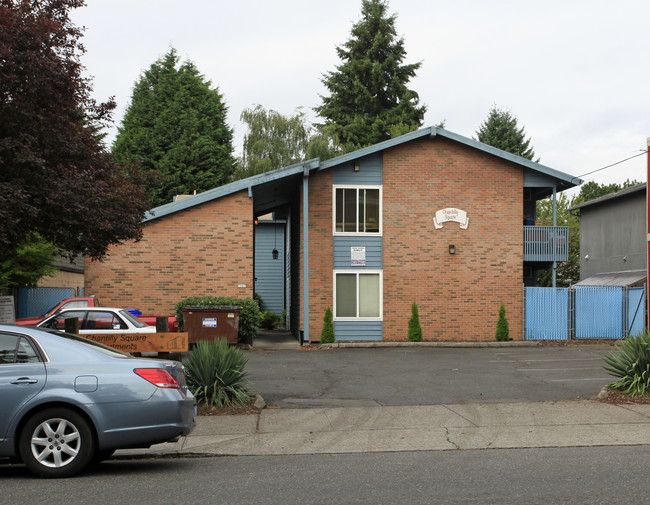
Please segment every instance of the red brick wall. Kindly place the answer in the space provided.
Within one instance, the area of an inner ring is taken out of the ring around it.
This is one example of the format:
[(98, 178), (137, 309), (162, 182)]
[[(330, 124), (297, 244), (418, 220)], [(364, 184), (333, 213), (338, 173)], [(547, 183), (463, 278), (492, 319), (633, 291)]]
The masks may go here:
[[(127, 308), (137, 308), (147, 315), (162, 315), (171, 314), (176, 303), (190, 296), (231, 296), (246, 298), (253, 296), (253, 218), (252, 201), (245, 190), (244, 191), (145, 223), (142, 240), (137, 243), (132, 242), (110, 248), (108, 258), (104, 262), (86, 261), (85, 270), (85, 293), (97, 295), (103, 305)], [(239, 288), (239, 284), (245, 284), (246, 288)]]
[[(413, 300), (418, 306), (424, 340), (467, 341), (494, 340), (499, 307), (504, 302), (510, 328), (510, 338), (522, 340), (523, 196), (523, 173), (521, 167), (442, 137), (411, 142), (383, 152), (383, 251), (384, 273), (384, 340), (406, 340)], [(435, 229), (433, 223), (434, 212), (447, 207), (458, 208), (467, 212), (469, 227), (463, 231), (456, 222), (445, 223), (442, 229)], [(455, 244), (456, 254), (450, 256), (448, 247)]]
[[(309, 333), (310, 341), (319, 341), (323, 325), (323, 320), (327, 307), (333, 308), (333, 250), (332, 219), (333, 206), (332, 195), (333, 173), (332, 169), (311, 173), (309, 179), (309, 290), (310, 294), (309, 303), (310, 320)], [(304, 312), (301, 304), (302, 319), (304, 324)], [(303, 288), (301, 282), (301, 301)], [(301, 244), (303, 242), (301, 227)]]

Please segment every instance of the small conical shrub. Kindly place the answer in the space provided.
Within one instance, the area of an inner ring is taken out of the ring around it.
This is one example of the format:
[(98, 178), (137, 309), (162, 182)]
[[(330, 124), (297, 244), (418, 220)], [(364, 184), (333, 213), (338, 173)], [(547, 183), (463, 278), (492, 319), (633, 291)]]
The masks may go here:
[(335, 336), (333, 324), (333, 316), (330, 307), (328, 307), (325, 312), (323, 327), (321, 334), (320, 343), (331, 343), (335, 342)]
[(509, 335), (509, 326), (508, 321), (506, 317), (506, 310), (504, 304), (501, 304), (499, 311), (499, 318), (497, 323), (496, 332), (496, 341), (506, 341), (510, 340)]
[(422, 333), (422, 329), (420, 325), (418, 309), (417, 304), (413, 301), (412, 308), (412, 312), (411, 317), (408, 324), (408, 340), (412, 342), (421, 342), (423, 338)]

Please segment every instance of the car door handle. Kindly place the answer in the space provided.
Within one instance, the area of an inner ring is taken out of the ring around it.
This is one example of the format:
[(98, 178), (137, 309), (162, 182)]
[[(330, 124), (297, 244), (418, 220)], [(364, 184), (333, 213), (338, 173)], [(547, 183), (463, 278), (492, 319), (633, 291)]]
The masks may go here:
[(28, 384), (35, 384), (39, 381), (36, 379), (31, 379), (27, 377), (21, 377), (10, 383), (15, 385)]

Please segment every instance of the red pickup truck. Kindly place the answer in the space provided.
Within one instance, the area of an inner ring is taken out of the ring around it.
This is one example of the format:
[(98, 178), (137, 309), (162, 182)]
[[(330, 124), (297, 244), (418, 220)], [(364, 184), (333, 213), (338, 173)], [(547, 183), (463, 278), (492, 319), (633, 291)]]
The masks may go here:
[[(42, 316), (36, 317), (16, 319), (15, 323), (19, 325), (35, 325), (50, 316), (64, 309), (87, 307), (101, 307), (98, 297), (93, 296), (83, 297), (66, 298)], [(135, 308), (128, 311), (130, 311), (139, 319), (146, 324), (152, 326), (156, 326), (156, 320), (158, 316), (149, 316), (141, 315)], [(171, 316), (167, 316), (168, 322), (168, 327), (170, 332), (174, 332), (178, 331), (178, 323), (175, 315)]]

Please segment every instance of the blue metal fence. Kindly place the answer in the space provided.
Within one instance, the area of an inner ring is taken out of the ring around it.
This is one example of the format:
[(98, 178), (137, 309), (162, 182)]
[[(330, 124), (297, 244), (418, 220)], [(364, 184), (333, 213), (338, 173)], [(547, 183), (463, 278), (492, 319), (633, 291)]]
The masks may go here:
[(17, 318), (36, 317), (43, 315), (56, 305), (63, 299), (76, 296), (83, 296), (83, 293), (78, 294), (74, 288), (19, 288), (17, 296)]
[(624, 291), (622, 287), (585, 286), (575, 288), (575, 337), (579, 339), (596, 338), (621, 338), (625, 335), (624, 312), (625, 302)]
[(646, 310), (645, 292), (645, 288), (630, 288), (628, 292), (628, 298), (627, 323), (628, 335), (636, 335), (643, 331), (645, 326), (645, 314)]
[(550, 288), (528, 287), (525, 291), (525, 308), (526, 312), (525, 325), (526, 340), (568, 340), (569, 336), (569, 291), (565, 288)]
[(645, 328), (645, 288), (636, 288), (595, 286), (570, 288), (549, 288), (529, 287), (525, 288), (525, 340), (567, 340), (571, 338), (581, 339), (610, 338), (616, 339), (638, 334)]

